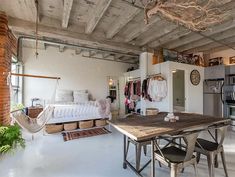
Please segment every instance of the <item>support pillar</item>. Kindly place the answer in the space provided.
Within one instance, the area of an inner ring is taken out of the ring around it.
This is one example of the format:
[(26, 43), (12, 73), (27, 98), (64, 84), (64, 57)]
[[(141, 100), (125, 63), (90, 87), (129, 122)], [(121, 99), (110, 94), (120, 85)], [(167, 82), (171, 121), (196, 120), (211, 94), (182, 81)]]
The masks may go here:
[(10, 88), (8, 83), (7, 82), (7, 76), (8, 74), (11, 70), (11, 60), (13, 52), (13, 47), (16, 55), (16, 40), (10, 31), (8, 27), (8, 23), (7, 16), (5, 13), (0, 11), (0, 125), (9, 125), (10, 123)]

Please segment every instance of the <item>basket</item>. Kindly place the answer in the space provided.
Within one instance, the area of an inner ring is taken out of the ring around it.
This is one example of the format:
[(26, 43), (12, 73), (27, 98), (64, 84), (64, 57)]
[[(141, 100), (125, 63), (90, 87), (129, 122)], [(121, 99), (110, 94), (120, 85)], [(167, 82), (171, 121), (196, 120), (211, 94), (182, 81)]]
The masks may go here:
[(62, 124), (49, 124), (45, 126), (45, 130), (48, 134), (57, 133), (63, 131), (64, 127), (64, 125)]
[(77, 122), (73, 122), (71, 123), (64, 123), (64, 129), (65, 131), (69, 131), (77, 129), (78, 125), (77, 127)]
[(92, 128), (94, 124), (93, 120), (88, 120), (84, 121), (79, 121), (79, 124), (78, 122), (79, 125), (80, 130), (81, 129)]
[(155, 108), (147, 108), (146, 111), (146, 115), (157, 115), (159, 113), (159, 109)]
[(97, 119), (99, 120), (95, 120), (95, 126), (100, 127), (98, 126), (103, 126), (107, 125), (107, 123), (105, 119)]

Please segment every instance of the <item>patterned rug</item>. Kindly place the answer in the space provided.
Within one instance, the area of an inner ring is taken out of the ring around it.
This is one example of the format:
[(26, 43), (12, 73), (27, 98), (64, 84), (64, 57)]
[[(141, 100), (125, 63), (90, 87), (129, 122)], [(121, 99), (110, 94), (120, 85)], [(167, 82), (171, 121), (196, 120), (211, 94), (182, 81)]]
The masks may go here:
[(109, 131), (105, 128), (92, 128), (94, 129), (83, 130), (79, 130), (71, 132), (62, 132), (62, 134), (64, 141), (68, 141), (70, 140), (77, 139), (81, 138), (94, 136), (106, 134), (111, 133), (110, 131)]

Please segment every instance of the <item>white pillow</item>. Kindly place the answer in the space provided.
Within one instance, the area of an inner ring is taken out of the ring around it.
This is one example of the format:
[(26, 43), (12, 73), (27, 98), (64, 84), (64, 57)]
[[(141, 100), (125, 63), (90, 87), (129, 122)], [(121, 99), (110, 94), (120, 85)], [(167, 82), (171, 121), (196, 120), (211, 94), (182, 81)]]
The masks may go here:
[(56, 102), (73, 102), (73, 91), (69, 90), (56, 90), (56, 94), (55, 99)]
[(89, 101), (89, 100), (88, 96), (89, 97), (88, 93), (84, 93), (74, 92), (73, 96), (74, 98), (74, 102), (77, 103), (84, 103)]
[(88, 93), (88, 90), (74, 90), (73, 93), (74, 94), (84, 93), (82, 94), (87, 93)]

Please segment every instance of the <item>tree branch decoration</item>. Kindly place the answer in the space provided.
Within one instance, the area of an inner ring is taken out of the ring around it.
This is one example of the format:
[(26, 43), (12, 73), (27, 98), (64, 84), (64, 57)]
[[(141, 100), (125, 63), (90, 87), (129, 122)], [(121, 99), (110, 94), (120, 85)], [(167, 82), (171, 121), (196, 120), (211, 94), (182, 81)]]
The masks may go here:
[(153, 15), (158, 14), (178, 24), (184, 25), (186, 27), (194, 31), (204, 31), (210, 26), (214, 24), (221, 23), (225, 18), (225, 12), (223, 12), (218, 8), (218, 4), (219, 4), (218, 0), (203, 0), (205, 1), (199, 0), (142, 0), (142, 4), (144, 5), (145, 15), (145, 22), (147, 25), (149, 20)]

